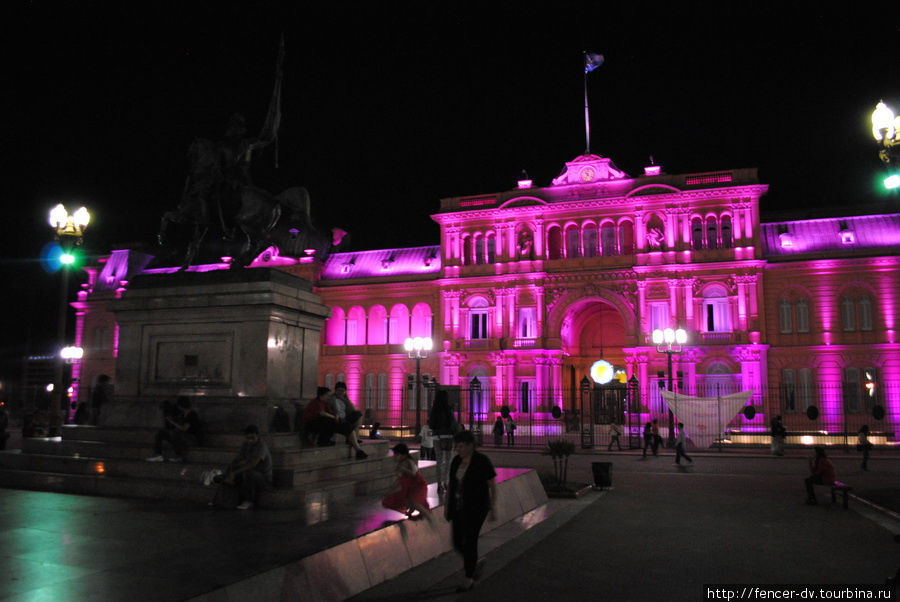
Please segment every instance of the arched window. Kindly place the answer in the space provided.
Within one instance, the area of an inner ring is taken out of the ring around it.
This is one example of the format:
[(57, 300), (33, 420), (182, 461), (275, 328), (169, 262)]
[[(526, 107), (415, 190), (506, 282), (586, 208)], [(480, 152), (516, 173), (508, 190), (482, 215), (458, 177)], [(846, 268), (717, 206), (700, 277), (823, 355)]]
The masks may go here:
[(469, 325), (468, 332), (470, 340), (478, 340), (487, 339), (489, 335), (488, 330), (489, 322), (488, 318), (489, 314), (489, 306), (487, 300), (482, 297), (475, 297), (469, 303), (469, 317)]
[(486, 263), (486, 259), (485, 238), (479, 233), (473, 236), (474, 253), (474, 264), (482, 264)]
[(594, 257), (598, 256), (598, 234), (597, 225), (590, 223), (585, 225), (583, 232), (584, 250), (584, 257)]
[(703, 293), (703, 313), (702, 317), (703, 321), (702, 328), (704, 332), (732, 332), (730, 305), (726, 289), (720, 285), (713, 285), (706, 288)]
[(406, 338), (409, 337), (409, 311), (405, 304), (396, 304), (391, 309), (389, 320), (389, 337), (388, 344), (403, 344)]
[(348, 313), (347, 321), (346, 340), (346, 345), (364, 345), (366, 342), (366, 314), (362, 307), (354, 306)]
[(706, 223), (706, 236), (707, 248), (712, 249), (718, 248), (718, 239), (716, 218), (712, 216), (708, 216)]
[(702, 250), (704, 246), (703, 227), (701, 219), (697, 217), (692, 219), (691, 224), (692, 248), (695, 250)]
[(602, 255), (606, 257), (615, 255), (616, 253), (615, 247), (616, 239), (616, 228), (612, 223), (609, 222), (602, 224), (600, 232)]
[(580, 245), (580, 231), (576, 225), (569, 225), (566, 230), (566, 258), (576, 258), (581, 256)]
[(370, 308), (368, 322), (368, 344), (373, 345), (382, 345), (387, 343), (387, 335), (388, 327), (387, 312), (383, 305), (377, 305)]
[(561, 228), (554, 226), (547, 231), (547, 256), (549, 260), (560, 259), (562, 256), (562, 237)]
[(432, 312), (430, 306), (425, 303), (418, 303), (413, 307), (411, 325), (411, 332), (410, 336), (415, 337), (433, 337), (432, 326)]
[(465, 234), (461, 236), (460, 244), (461, 252), (461, 261), (462, 265), (468, 265), (472, 263), (471, 260), (470, 250), (471, 240), (471, 235)]
[(721, 236), (722, 248), (732, 248), (733, 244), (733, 238), (731, 221), (731, 217), (727, 215), (721, 216)]
[(339, 307), (333, 307), (331, 311), (331, 316), (327, 319), (326, 330), (326, 344), (338, 346), (345, 344), (346, 324), (346, 316), (344, 310)]
[(619, 253), (623, 255), (632, 255), (634, 252), (634, 225), (632, 221), (628, 220), (623, 220), (619, 225), (619, 234), (618, 238), (619, 248)]
[(488, 232), (485, 236), (485, 263), (490, 264), (495, 262), (496, 250), (496, 238), (494, 232)]

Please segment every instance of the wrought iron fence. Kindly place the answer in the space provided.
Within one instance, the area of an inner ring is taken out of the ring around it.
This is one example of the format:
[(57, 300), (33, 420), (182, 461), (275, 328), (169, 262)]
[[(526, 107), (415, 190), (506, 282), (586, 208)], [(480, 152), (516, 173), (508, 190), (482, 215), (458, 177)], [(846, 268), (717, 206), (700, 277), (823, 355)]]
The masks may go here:
[[(844, 385), (818, 384), (801, 392), (794, 387), (753, 390), (742, 407), (730, 410), (725, 401), (729, 395), (741, 392), (741, 386), (730, 379), (708, 378), (698, 380), (693, 388), (682, 391), (675, 382), (675, 396), (705, 398), (701, 408), (682, 407), (672, 414), (656, 381), (643, 388), (634, 383), (601, 387), (585, 383), (580, 388), (518, 391), (508, 395), (473, 387), (447, 387), (457, 420), (463, 427), (472, 430), (485, 446), (543, 447), (551, 439), (567, 439), (584, 448), (607, 448), (612, 441), (610, 426), (615, 421), (621, 431), (619, 442), (624, 449), (642, 447), (642, 430), (648, 422), (657, 421), (660, 434), (666, 442), (672, 442), (674, 424), (697, 425), (705, 419), (703, 432), (686, 425), (686, 432), (694, 447), (719, 449), (738, 446), (769, 445), (772, 417), (780, 415), (788, 432), (787, 443), (855, 446), (859, 427), (869, 425), (869, 441), (877, 446), (890, 446), (900, 443), (900, 383), (889, 383), (872, 392), (864, 388), (859, 392)], [(415, 424), (426, 425), (435, 389), (427, 387), (420, 400), (421, 412), (417, 422), (413, 389), (408, 387), (400, 391), (389, 391), (385, 398), (402, 400), (390, 409), (373, 407), (367, 410), (364, 424), (379, 423), (381, 434), (400, 437), (415, 436)], [(494, 435), (498, 416), (504, 426), (502, 436)], [(510, 437), (510, 418), (516, 426)]]

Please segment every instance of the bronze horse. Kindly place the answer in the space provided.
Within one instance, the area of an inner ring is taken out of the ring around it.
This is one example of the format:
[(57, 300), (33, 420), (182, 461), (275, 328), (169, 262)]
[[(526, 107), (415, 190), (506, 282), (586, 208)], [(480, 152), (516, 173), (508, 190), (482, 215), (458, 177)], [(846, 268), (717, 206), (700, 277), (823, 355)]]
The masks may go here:
[(179, 270), (184, 270), (192, 264), (210, 228), (217, 222), (225, 238), (230, 240), (239, 230), (244, 239), (239, 252), (232, 263), (233, 269), (246, 266), (269, 245), (277, 245), (284, 254), (299, 257), (312, 255), (321, 261), (342, 242), (345, 231), (333, 229), (331, 235), (317, 230), (311, 223), (309, 193), (302, 187), (292, 187), (275, 196), (260, 188), (247, 184), (242, 177), (229, 177), (228, 159), (232, 154), (222, 152), (222, 145), (203, 139), (196, 139), (189, 149), (190, 168), (177, 209), (166, 213), (162, 216), (158, 238), (160, 246), (168, 243), (168, 230), (171, 224), (188, 225), (192, 228), (192, 235)]

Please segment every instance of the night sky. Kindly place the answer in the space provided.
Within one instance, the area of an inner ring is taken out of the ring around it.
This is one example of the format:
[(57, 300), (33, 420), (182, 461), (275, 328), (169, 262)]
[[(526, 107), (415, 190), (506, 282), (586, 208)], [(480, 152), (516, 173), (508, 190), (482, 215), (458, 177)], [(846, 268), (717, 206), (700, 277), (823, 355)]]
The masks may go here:
[(231, 113), (243, 113), (253, 134), (261, 127), (271, 94), (279, 35), (284, 33), (286, 49), (279, 169), (274, 169), (271, 149), (255, 159), (254, 183), (273, 192), (299, 184), (310, 191), (314, 221), (323, 228), (339, 225), (351, 232), (354, 250), (438, 243), (438, 229), (428, 216), (437, 210), (439, 198), (509, 190), (524, 168), (538, 185), (547, 185), (567, 161), (584, 152), (582, 50), (605, 54), (606, 63), (590, 75), (592, 152), (612, 158), (619, 168), (637, 176), (651, 155), (670, 174), (756, 166), (771, 190), (763, 200), (763, 211), (843, 206), (849, 212), (886, 198), (874, 191), (879, 165), (868, 119), (879, 98), (900, 109), (898, 2), (841, 4), (841, 11), (818, 2), (616, 3), (303, 2), (292, 8), (265, 2), (87, 2), (62, 4), (34, 1), (4, 4), (5, 119), (6, 217), (1, 251), (5, 297), (0, 377), (16, 376), (19, 356), (46, 350), (55, 330), (58, 276), (44, 272), (37, 257), (52, 235), (45, 216), (55, 203), (89, 206), (94, 216), (85, 244), (86, 251), (103, 254), (113, 245), (136, 243), (151, 247), (162, 212), (175, 208), (186, 173), (186, 150), (194, 137), (220, 138)]

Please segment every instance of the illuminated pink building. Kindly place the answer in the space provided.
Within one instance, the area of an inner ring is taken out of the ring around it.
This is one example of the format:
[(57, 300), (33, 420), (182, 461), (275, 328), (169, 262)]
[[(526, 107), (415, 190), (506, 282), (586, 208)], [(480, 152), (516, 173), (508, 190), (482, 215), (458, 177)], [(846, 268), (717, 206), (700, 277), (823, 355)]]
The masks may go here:
[[(507, 192), (443, 199), (432, 218), (440, 225), (440, 242), (434, 246), (337, 253), (319, 265), (282, 260), (283, 269), (314, 278), (317, 293), (333, 311), (323, 330), (319, 374), (324, 385), (344, 380), (354, 401), (395, 422), (410, 422), (400, 414), (414, 408), (409, 386), (414, 366), (401, 345), (407, 336), (432, 336), (436, 350), (422, 362), (422, 372), (443, 385), (469, 386), (476, 377), (482, 389), (474, 411), (490, 416), (506, 404), (517, 417), (548, 418), (552, 408), (574, 409), (579, 385), (597, 360), (604, 359), (640, 384), (641, 420), (665, 412), (658, 385), (666, 379), (667, 359), (649, 339), (654, 328), (681, 327), (688, 332), (688, 345), (674, 357), (673, 376), (679, 392), (706, 397), (750, 389), (757, 416), (740, 418), (733, 426), (759, 431), (775, 413), (783, 413), (789, 429), (809, 429), (808, 406), (821, 410), (815, 428), (846, 432), (871, 419), (876, 406), (888, 411), (880, 430), (896, 432), (900, 400), (900, 344), (897, 340), (900, 213), (761, 224), (758, 205), (768, 186), (759, 183), (755, 168), (672, 176), (653, 166), (637, 177), (626, 175), (607, 158), (584, 154), (567, 163), (562, 173), (548, 187), (534, 187), (528, 181)], [(114, 362), (114, 328), (99, 304), (142, 268), (141, 259), (119, 250), (91, 278), (77, 305), (86, 348), (83, 383)]]

